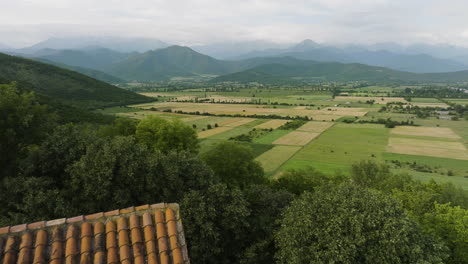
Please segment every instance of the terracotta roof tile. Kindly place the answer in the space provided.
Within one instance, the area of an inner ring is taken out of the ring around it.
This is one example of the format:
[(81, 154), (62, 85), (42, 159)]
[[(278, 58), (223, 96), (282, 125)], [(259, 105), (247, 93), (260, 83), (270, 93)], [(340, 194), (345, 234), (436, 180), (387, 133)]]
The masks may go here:
[(168, 250), (167, 239), (166, 227), (165, 224), (164, 215), (162, 211), (156, 211), (155, 213), (156, 231), (158, 243), (159, 254), (161, 263), (164, 264), (168, 264), (169, 262)]
[(89, 215), (87, 215), (83, 218), (86, 220), (92, 220), (104, 217), (104, 213), (102, 212), (93, 214)]
[(3, 263), (6, 264), (11, 264), (16, 263), (17, 255), (16, 244), (17, 240), (16, 237), (11, 236), (9, 237), (8, 237), (4, 251)]
[(47, 243), (47, 231), (43, 230), (39, 230), (36, 235), (35, 247), (33, 263), (36, 264), (41, 264), (46, 263), (45, 258)]
[(25, 231), (27, 228), (27, 224), (20, 224), (22, 225), (11, 226), (10, 228), (10, 232), (12, 233)]
[(16, 263), (21, 264), (26, 264), (31, 263), (31, 259), (32, 261), (31, 255), (33, 247), (32, 237), (31, 233), (27, 232), (22, 235), (21, 239), (21, 243), (19, 247), (18, 262)]
[(155, 232), (155, 231), (152, 219), (150, 213), (147, 212), (143, 214), (143, 224), (144, 238), (146, 251), (148, 260), (148, 264), (157, 264), (158, 254), (156, 249)]
[(105, 228), (103, 223), (101, 222), (97, 222), (94, 226), (94, 230), (93, 235), (94, 233), (94, 263), (104, 263), (105, 257), (104, 258), (105, 246)]
[(10, 227), (8, 226), (6, 227), (4, 227), (0, 228), (0, 235), (7, 234), (9, 233)]
[(44, 228), (46, 225), (46, 221), (40, 221), (38, 222), (32, 223), (27, 225), (27, 229), (31, 230), (34, 229)]
[(57, 264), (62, 263), (63, 253), (63, 243), (61, 231), (58, 225), (53, 229), (52, 234), (52, 247), (50, 255), (50, 263), (53, 264)]
[(93, 237), (92, 226), (89, 222), (84, 222), (81, 226), (81, 232), (80, 237), (81, 241), (80, 248), (80, 263), (85, 264), (91, 264), (92, 262), (92, 239)]
[(66, 263), (102, 263), (171, 264), (189, 263), (188, 255), (179, 214), (179, 206), (175, 204), (159, 203), (161, 204), (145, 205), (82, 216), (58, 219), (8, 227), (0, 228), (0, 263), (27, 263), (42, 264), (49, 263), (53, 264)]

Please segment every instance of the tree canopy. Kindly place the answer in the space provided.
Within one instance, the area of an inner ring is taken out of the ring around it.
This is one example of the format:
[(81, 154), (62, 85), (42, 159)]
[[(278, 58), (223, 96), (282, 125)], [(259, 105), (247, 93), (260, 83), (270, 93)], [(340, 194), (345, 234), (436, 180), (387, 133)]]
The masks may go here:
[(446, 256), (443, 246), (432, 238), (424, 235), (416, 223), (412, 221), (394, 199), (378, 192), (347, 184), (333, 187), (325, 186), (312, 193), (306, 192), (286, 209), (281, 220), (281, 227), (276, 235), (276, 239), (278, 248), (276, 256), (279, 263), (424, 263), (441, 263)]

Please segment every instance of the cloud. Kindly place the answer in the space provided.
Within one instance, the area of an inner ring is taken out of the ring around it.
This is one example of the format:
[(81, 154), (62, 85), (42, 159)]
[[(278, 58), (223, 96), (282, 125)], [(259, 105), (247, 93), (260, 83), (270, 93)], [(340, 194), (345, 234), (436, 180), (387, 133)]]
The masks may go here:
[(58, 37), (88, 35), (107, 35), (158, 38), (167, 42), (185, 44), (225, 41), (267, 40), (288, 43), (296, 42), (306, 38), (310, 38), (320, 42), (360, 43), (383, 42), (391, 42), (409, 43), (421, 41), (434, 42), (445, 42), (465, 45), (467, 38), (468, 18), (463, 12), (468, 9), (468, 2), (460, 0), (447, 0), (443, 2), (436, 0), (277, 0), (240, 0), (236, 1), (220, 0), (131, 0), (2, 0), (2, 7), (0, 11), (0, 26), (1, 42), (12, 45), (29, 45), (53, 36)]

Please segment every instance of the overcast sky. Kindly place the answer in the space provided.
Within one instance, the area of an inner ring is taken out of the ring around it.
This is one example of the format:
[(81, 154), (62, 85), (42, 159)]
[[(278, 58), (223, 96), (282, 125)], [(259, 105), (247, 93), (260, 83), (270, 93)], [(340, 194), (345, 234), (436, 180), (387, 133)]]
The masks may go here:
[(0, 0), (0, 43), (17, 47), (30, 45), (42, 40), (52, 37), (85, 36), (121, 36), (157, 38), (170, 43), (190, 45), (229, 41), (264, 40), (286, 43), (293, 43), (308, 38), (318, 42), (355, 43), (394, 42), (405, 44), (416, 42), (445, 43), (468, 46), (468, 0), (190, 0), (32, 0)]

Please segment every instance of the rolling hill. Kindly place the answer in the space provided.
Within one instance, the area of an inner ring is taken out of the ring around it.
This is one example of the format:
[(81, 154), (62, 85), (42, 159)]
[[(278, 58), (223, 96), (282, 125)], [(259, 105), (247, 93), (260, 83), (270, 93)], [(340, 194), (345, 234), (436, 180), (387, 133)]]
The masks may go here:
[(0, 53), (0, 83), (6, 83), (16, 81), (22, 88), (34, 91), (38, 94), (52, 98), (68, 105), (89, 109), (118, 105), (123, 105), (148, 101), (152, 99), (130, 92), (104, 82), (99, 81), (79, 73), (40, 62), (4, 54)]

